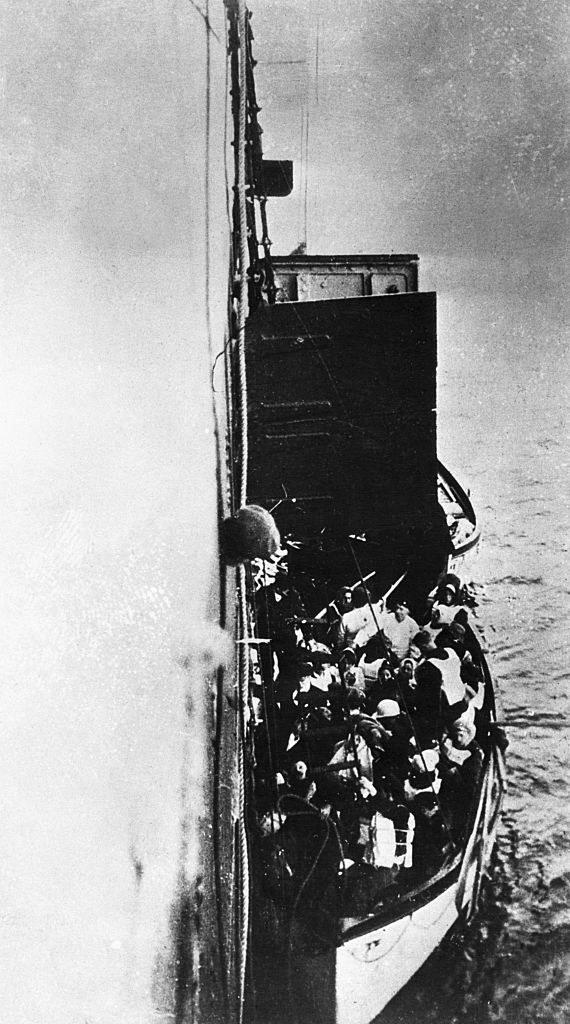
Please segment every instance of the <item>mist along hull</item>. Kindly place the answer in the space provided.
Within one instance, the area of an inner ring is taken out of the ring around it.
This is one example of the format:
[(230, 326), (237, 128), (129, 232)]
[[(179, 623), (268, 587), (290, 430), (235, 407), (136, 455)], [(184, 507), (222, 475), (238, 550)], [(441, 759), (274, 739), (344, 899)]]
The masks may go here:
[(504, 755), (494, 746), (488, 756), (470, 832), (462, 852), (452, 863), (400, 901), (397, 905), (372, 918), (347, 922), (336, 949), (314, 956), (295, 955), (291, 962), (288, 994), (289, 1010), (277, 1018), (281, 1024), (291, 1021), (310, 1021), (314, 1024), (372, 1024), (387, 1005), (404, 987), (428, 959), (459, 919), (468, 921), (476, 910), (482, 880), (488, 867), (496, 837), (505, 787)]
[(2, 717), (2, 881), (3, 935), (0, 1019), (11, 1024), (76, 1024), (160, 1024), (181, 1019), (223, 1024), (238, 1017), (235, 982), (234, 822), (237, 808), (236, 713), (233, 709), (235, 571), (222, 568), (218, 552), (218, 520), (228, 509), (224, 376), (230, 236), (226, 215), (226, 14), (222, 0), (210, 4), (207, 18), (198, 5), (130, 4), (123, 0), (69, 6), (48, 0), (38, 21), (33, 5), (5, 12), (6, 133), (13, 160), (3, 177), (3, 434), (2, 565), (4, 603)]

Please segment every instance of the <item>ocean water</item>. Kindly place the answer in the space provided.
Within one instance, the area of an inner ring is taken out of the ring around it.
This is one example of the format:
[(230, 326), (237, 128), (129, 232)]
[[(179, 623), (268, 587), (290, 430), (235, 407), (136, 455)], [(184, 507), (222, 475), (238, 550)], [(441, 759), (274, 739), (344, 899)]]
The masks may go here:
[(510, 740), (508, 759), (509, 789), (494, 860), (477, 918), (472, 925), (451, 935), (381, 1017), (382, 1024), (415, 1024), (421, 1022), (489, 1024), (505, 1020), (509, 1024), (565, 1024), (570, 1018), (570, 731), (568, 542), (570, 535), (568, 475), (568, 361), (559, 318), (548, 301), (496, 296), (492, 302), (466, 293), (460, 300), (440, 301), (439, 444), (443, 460), (469, 488), (483, 527), (483, 544), (472, 574), (478, 594), (477, 623), (482, 633), (497, 686), (500, 712)]

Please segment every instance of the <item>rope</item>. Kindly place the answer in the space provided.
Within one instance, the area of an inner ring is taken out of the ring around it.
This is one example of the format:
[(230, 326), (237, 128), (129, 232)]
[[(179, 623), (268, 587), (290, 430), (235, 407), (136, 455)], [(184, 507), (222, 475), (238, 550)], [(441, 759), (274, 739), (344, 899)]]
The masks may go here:
[(304, 192), (303, 199), (303, 240), (304, 250), (306, 253), (308, 242), (307, 228), (308, 226), (308, 174), (309, 134), (309, 121), (310, 115), (308, 101), (305, 116), (305, 121), (304, 125), (305, 141), (304, 151), (305, 163)]
[(214, 751), (213, 772), (214, 776), (213, 799), (214, 825), (213, 833), (214, 859), (214, 880), (216, 899), (216, 915), (217, 933), (221, 972), (222, 990), (225, 1015), (229, 1020), (230, 1014), (230, 1003), (228, 981), (228, 965), (227, 938), (224, 925), (223, 906), (223, 882), (221, 868), (221, 793), (223, 786), (221, 774), (222, 725), (224, 712), (223, 673), (218, 670), (217, 677), (216, 706), (215, 716), (216, 732)]
[(246, 171), (246, 132), (247, 110), (246, 82), (247, 76), (246, 45), (247, 18), (244, 0), (238, 0), (239, 50), (239, 114), (238, 137), (238, 176), (239, 246), (240, 272), (238, 314), (238, 364), (240, 403), (240, 416), (241, 468), (239, 494), (239, 507), (245, 505), (247, 496), (248, 430), (247, 417), (247, 393), (245, 347), (245, 326), (247, 314), (247, 275), (248, 255), (247, 232)]
[[(306, 805), (307, 811), (290, 812), (290, 816), (309, 814), (319, 818), (325, 826), (325, 835), (311, 866), (300, 887), (295, 898), (291, 912), (289, 931), (287, 957), (287, 982), (290, 1008), (294, 1024), (299, 1024), (299, 1020), (293, 990), (292, 956), (293, 950), (293, 928), (298, 907), (306, 887), (311, 878), (328, 843), (331, 831), (331, 824), (328, 819), (322, 819), (317, 809), (309, 802), (300, 797), (293, 797), (300, 803)], [(337, 842), (339, 837), (337, 833)]]
[[(265, 665), (260, 653), (259, 664), (261, 672), (262, 685), (263, 723), (267, 748), (268, 762), (272, 788), (276, 804), (279, 798), (276, 774), (280, 767), (278, 758), (276, 726), (275, 719), (275, 694), (273, 672), (273, 644), (271, 643)], [(269, 624), (269, 613), (267, 593), (267, 574), (264, 561), (264, 580), (265, 584), (263, 598), (265, 606), (265, 614), (266, 624)], [(271, 817), (271, 833), (275, 833), (273, 817)], [(254, 611), (257, 625), (257, 615), (255, 607)], [(268, 700), (267, 689), (269, 689), (269, 702)]]
[[(248, 436), (246, 367), (245, 354), (245, 326), (247, 314), (247, 276), (248, 254), (246, 184), (247, 60), (247, 16), (245, 0), (238, 0), (238, 24), (239, 108), (237, 150), (237, 177), (239, 244), (239, 290), (237, 320), (237, 344), (239, 391), (239, 428), (241, 457), (238, 506), (246, 505), (247, 491)], [(240, 943), (238, 951), (239, 980), (238, 991), (238, 1024), (243, 1021), (249, 927), (249, 864), (246, 817), (244, 747), (246, 736), (245, 710), (249, 685), (249, 650), (246, 642), (240, 645), (238, 667), (238, 737), (237, 750), (238, 784), (238, 825), (241, 886), (239, 892), (238, 908), (240, 932)], [(246, 571), (244, 565), (238, 567), (239, 621), (240, 639), (245, 642), (248, 638)]]
[[(275, 304), (276, 290), (274, 274), (271, 258), (271, 239), (269, 239), (266, 207), (267, 201), (264, 177), (263, 155), (261, 142), (262, 130), (258, 122), (257, 115), (261, 109), (257, 102), (253, 69), (256, 63), (253, 59), (251, 42), (253, 38), (252, 27), (248, 25), (247, 50), (247, 61), (248, 75), (247, 88), (250, 132), (248, 140), (250, 155), (251, 177), (251, 217), (253, 230), (250, 235), (249, 244), (252, 265), (254, 272), (251, 283), (250, 300), (255, 308), (261, 300), (261, 293), (264, 288), (269, 304)], [(257, 198), (260, 214), (262, 234), (261, 243), (258, 242), (255, 221), (255, 198)], [(259, 243), (263, 249), (263, 272), (258, 274), (259, 260)]]
[[(237, 750), (239, 819), (238, 823), (241, 889), (237, 894), (242, 897), (238, 902), (238, 910), (240, 930), (240, 945), (238, 951), (239, 972), (238, 1007), (238, 1022), (241, 1024), (243, 1018), (249, 926), (249, 861), (246, 826), (244, 749), (246, 730), (245, 711), (249, 680), (249, 654), (247, 645), (243, 645), (240, 649), (238, 669), (238, 735)], [(245, 568), (242, 564), (239, 568), (239, 595), (240, 629), (242, 636), (247, 630), (247, 613)]]

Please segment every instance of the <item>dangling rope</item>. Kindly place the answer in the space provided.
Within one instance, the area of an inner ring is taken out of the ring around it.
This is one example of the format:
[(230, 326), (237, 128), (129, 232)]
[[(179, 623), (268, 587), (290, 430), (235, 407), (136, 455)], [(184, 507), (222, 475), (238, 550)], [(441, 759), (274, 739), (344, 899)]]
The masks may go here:
[[(246, 183), (247, 61), (247, 16), (245, 0), (238, 0), (239, 90), (239, 109), (237, 151), (237, 176), (239, 227), (239, 291), (237, 321), (237, 346), (239, 389), (239, 424), (240, 448), (239, 507), (245, 506), (247, 497), (248, 436), (246, 364), (245, 357), (245, 328), (247, 313), (247, 278), (248, 256)], [(238, 999), (238, 1024), (242, 1023), (244, 1007), (249, 925), (249, 862), (246, 824), (244, 748), (246, 736), (246, 710), (249, 685), (249, 651), (247, 643), (241, 643), (238, 666), (238, 726), (237, 759), (238, 774), (240, 882), (238, 909), (239, 919), (239, 947), (238, 952), (239, 976)], [(241, 564), (238, 569), (239, 634), (241, 640), (248, 640), (248, 629), (246, 574), (245, 566)]]
[[(246, 737), (246, 716), (247, 696), (249, 685), (249, 652), (247, 643), (240, 646), (238, 670), (238, 734), (237, 751), (238, 773), (239, 827), (240, 876), (241, 880), (240, 903), (238, 907), (240, 930), (240, 943), (238, 951), (239, 973), (239, 1024), (243, 1018), (249, 925), (249, 862), (246, 825), (244, 748)], [(239, 568), (239, 591), (240, 633), (242, 638), (246, 637), (248, 628), (247, 615), (247, 602), (245, 569), (242, 564)]]
[(238, 173), (239, 249), (240, 272), (238, 314), (237, 322), (238, 334), (238, 363), (240, 407), (239, 412), (239, 422), (241, 456), (239, 499), (239, 507), (245, 505), (247, 496), (248, 433), (247, 414), (247, 391), (245, 349), (245, 326), (247, 314), (247, 277), (248, 255), (247, 230), (246, 171), (246, 142), (247, 96), (246, 88), (247, 72), (246, 40), (247, 22), (247, 14), (244, 0), (238, 0), (239, 52), (239, 113), (238, 136)]
[(309, 166), (309, 130), (310, 112), (308, 102), (304, 118), (304, 178), (303, 201), (303, 233), (302, 240), (305, 253), (308, 245), (308, 188)]
[(317, 818), (325, 826), (325, 834), (320, 846), (313, 858), (311, 865), (298, 890), (290, 912), (287, 952), (287, 985), (290, 1011), (293, 1019), (292, 1024), (300, 1024), (297, 1012), (296, 1001), (294, 997), (293, 972), (293, 930), (298, 909), (305, 890), (319, 863), (321, 857), (325, 850), (332, 832), (339, 850), (340, 862), (344, 866), (344, 848), (336, 824), (329, 818), (323, 819), (318, 808), (308, 800), (294, 794), (288, 794), (287, 796), (280, 798), (278, 805), (280, 811), (283, 802), (292, 800), (301, 805), (304, 810), (286, 812), (287, 817), (297, 817), (309, 815)]
[[(247, 500), (248, 442), (248, 405), (245, 342), (247, 316), (261, 300), (255, 208), (256, 183), (259, 196), (262, 192), (263, 164), (253, 76), (252, 39), (246, 0), (226, 0), (230, 30), (229, 51), (231, 55), (235, 159), (235, 183), (233, 210), (233, 258), (236, 271), (235, 340), (232, 363), (235, 404), (235, 427), (238, 457), (233, 503), (234, 510), (245, 507)], [(249, 582), (244, 565), (237, 569), (237, 603), (238, 637), (237, 690), (238, 710), (237, 733), (238, 807), (236, 855), (239, 882), (237, 903), (238, 939), (239, 945), (236, 958), (239, 977), (239, 1022), (243, 1019), (249, 927), (249, 862), (246, 820), (246, 770), (247, 714), (250, 684), (250, 657)], [(270, 301), (275, 296), (264, 202), (260, 199), (265, 259), (265, 273)]]

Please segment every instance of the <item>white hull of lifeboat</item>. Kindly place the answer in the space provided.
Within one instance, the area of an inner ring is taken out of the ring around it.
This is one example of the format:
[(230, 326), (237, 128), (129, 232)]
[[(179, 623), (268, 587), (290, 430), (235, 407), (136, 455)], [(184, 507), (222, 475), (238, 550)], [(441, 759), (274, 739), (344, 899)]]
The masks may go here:
[[(439, 945), (458, 917), (456, 899), (458, 886), (457, 882), (447, 888), (437, 897), (411, 914), (358, 938), (352, 939), (338, 949), (336, 966), (337, 1008), (336, 1024), (370, 1024), (387, 1004), (407, 983)], [(471, 886), (467, 886), (465, 903), (469, 897)], [(475, 863), (471, 872), (474, 878), (476, 868)]]
[(346, 941), (337, 948), (335, 977), (336, 987), (336, 1009), (335, 1024), (372, 1024), (390, 1001), (408, 982), (432, 954), (461, 915), (469, 919), (477, 905), (482, 878), (489, 863), (497, 832), (505, 785), (504, 756), (496, 749), (482, 787), (473, 831), (467, 845), (461, 871), (451, 873), (452, 882), (426, 903), (414, 909), (407, 915)]
[(439, 463), (438, 478), (438, 500), (445, 513), (450, 530), (453, 548), (448, 560), (448, 571), (464, 576), (467, 569), (471, 568), (477, 556), (481, 537), (481, 533), (469, 495), (445, 466)]
[(454, 573), (464, 579), (469, 578), (468, 574), (472, 569), (477, 559), (480, 547), (480, 532), (477, 530), (471, 542), (457, 549), (449, 556), (447, 569), (449, 573)]

